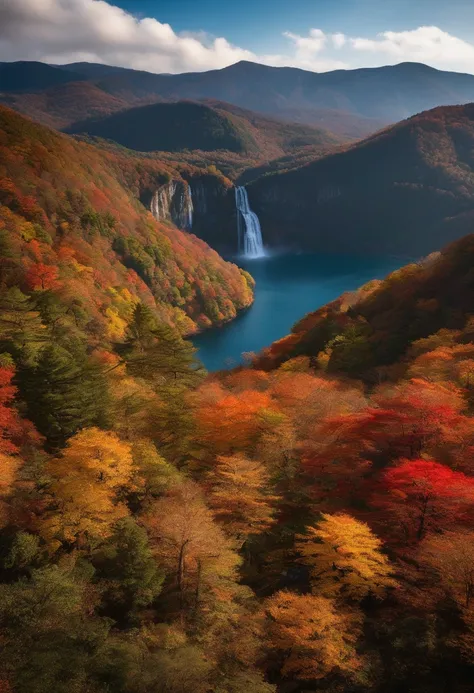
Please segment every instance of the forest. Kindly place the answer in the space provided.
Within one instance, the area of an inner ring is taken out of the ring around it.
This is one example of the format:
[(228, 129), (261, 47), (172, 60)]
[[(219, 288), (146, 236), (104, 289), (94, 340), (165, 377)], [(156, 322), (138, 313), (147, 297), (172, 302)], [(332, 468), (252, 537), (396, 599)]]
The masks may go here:
[(155, 221), (139, 201), (143, 192), (182, 174), (182, 165), (136, 158), (129, 153), (104, 150), (50, 131), (2, 108), (0, 119), (0, 693), (390, 693), (469, 693), (474, 673), (474, 324), (472, 316), (474, 235), (368, 285), (303, 318), (292, 332), (241, 368), (207, 375), (186, 336), (198, 329), (227, 320), (252, 301), (253, 280), (193, 236)]
[(302, 151), (296, 159), (283, 158), (256, 172), (264, 175), (253, 176), (248, 192), (250, 200), (262, 223), (268, 229), (267, 238), (273, 244), (292, 243), (295, 247), (320, 252), (337, 252), (341, 245), (351, 254), (377, 253), (421, 257), (472, 231), (468, 224), (462, 233), (453, 232), (450, 220), (472, 210), (474, 118), (474, 105), (470, 103), (462, 106), (443, 106), (415, 115), (353, 144), (344, 146), (324, 156), (306, 160)]

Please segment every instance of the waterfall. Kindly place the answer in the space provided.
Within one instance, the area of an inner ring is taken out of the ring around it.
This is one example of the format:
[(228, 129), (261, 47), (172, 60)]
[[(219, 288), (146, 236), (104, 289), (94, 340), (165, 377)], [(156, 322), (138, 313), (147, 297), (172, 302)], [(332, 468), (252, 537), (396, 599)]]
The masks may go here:
[(238, 247), (239, 252), (243, 252), (244, 256), (250, 258), (259, 258), (265, 255), (262, 238), (262, 234), (258, 217), (250, 208), (246, 189), (243, 185), (235, 188), (235, 194), (237, 213)]

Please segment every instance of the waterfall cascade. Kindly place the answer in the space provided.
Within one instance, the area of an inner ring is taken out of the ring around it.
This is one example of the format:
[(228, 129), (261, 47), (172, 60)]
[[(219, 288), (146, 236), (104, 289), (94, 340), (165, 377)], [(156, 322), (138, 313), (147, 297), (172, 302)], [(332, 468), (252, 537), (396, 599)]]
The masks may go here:
[(245, 186), (240, 186), (235, 188), (235, 193), (237, 213), (238, 239), (238, 249), (245, 257), (252, 258), (264, 257), (265, 253), (263, 245), (262, 235), (258, 216), (250, 209), (247, 192)]

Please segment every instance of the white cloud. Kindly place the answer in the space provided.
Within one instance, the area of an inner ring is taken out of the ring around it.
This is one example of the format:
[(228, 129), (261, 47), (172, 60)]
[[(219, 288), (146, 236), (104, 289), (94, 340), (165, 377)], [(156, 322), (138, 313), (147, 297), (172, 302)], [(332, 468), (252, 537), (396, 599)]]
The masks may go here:
[(243, 59), (253, 60), (257, 57), (251, 52), (232, 45), (224, 38), (206, 39), (202, 37), (176, 34), (171, 27), (152, 18), (137, 19), (130, 14), (102, 0), (0, 0), (0, 60), (34, 59), (55, 63), (79, 61), (85, 60), (118, 65), (157, 72), (178, 72), (188, 70), (205, 70), (228, 65)]
[(317, 71), (366, 66), (372, 66), (405, 61), (421, 61), (439, 68), (474, 72), (474, 45), (449, 34), (436, 27), (420, 27), (414, 30), (399, 32), (387, 31), (374, 37), (352, 37), (342, 33), (325, 33), (317, 28), (311, 28), (306, 36), (287, 31), (283, 35), (288, 41), (288, 50), (274, 55), (260, 55), (232, 44), (224, 37), (211, 37), (205, 33), (175, 32), (172, 27), (153, 18), (138, 18), (104, 0), (0, 0), (0, 60), (40, 60), (53, 63), (84, 61), (112, 64), (155, 72), (167, 72), (200, 71), (224, 67), (240, 60), (248, 60), (276, 66), (286, 65)]
[(342, 33), (336, 33), (331, 36), (335, 48), (339, 49), (343, 47), (346, 43), (347, 40), (345, 35)]
[(434, 26), (423, 26), (414, 30), (398, 32), (388, 31), (379, 34), (376, 39), (358, 38), (351, 39), (351, 45), (356, 51), (373, 53), (378, 61), (382, 55), (392, 62), (406, 61), (423, 62), (444, 69), (452, 69), (469, 72), (474, 72), (474, 45), (454, 36)]

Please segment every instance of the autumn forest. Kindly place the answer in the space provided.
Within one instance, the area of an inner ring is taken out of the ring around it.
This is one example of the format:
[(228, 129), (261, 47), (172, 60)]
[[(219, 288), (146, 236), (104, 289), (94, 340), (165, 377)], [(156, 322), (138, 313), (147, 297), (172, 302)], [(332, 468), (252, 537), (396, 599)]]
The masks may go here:
[[(207, 373), (189, 338), (201, 331), (221, 326), (251, 307), (257, 288), (251, 274), (224, 258), (171, 215), (159, 219), (149, 209), (154, 193), (169, 186), (202, 191), (200, 223), (220, 230), (221, 197), (234, 194), (232, 176), (244, 166), (231, 147), (214, 154), (192, 151), (146, 154), (88, 136), (62, 133), (1, 105), (0, 110), (0, 693), (472, 693), (474, 674), (474, 239), (472, 223), (472, 172), (466, 158), (446, 170), (447, 152), (429, 162), (430, 195), (454, 216), (446, 222), (457, 240), (304, 316), (288, 334), (233, 368)], [(360, 160), (400, 136), (415, 151), (426, 122), (461, 149), (472, 108), (416, 119), (408, 136), (405, 125), (314, 164), (313, 149), (296, 148), (289, 172), (262, 176), (254, 190), (290, 179), (310, 197), (311, 175), (349, 159)], [(269, 158), (255, 153), (264, 139), (257, 137), (247, 169), (278, 170), (283, 148)], [(195, 111), (214, 128), (222, 127), (211, 107), (188, 104), (178, 108), (180, 119)], [(175, 109), (147, 106), (146, 119), (163, 110), (178, 142), (182, 129)], [(225, 112), (226, 137), (243, 137), (245, 110), (234, 120)], [(311, 146), (324, 149), (341, 138), (313, 132)], [(125, 119), (108, 111), (101, 127)], [(275, 127), (281, 147), (291, 126)], [(454, 208), (453, 179), (463, 205)], [(411, 229), (424, 220), (415, 215)]]

